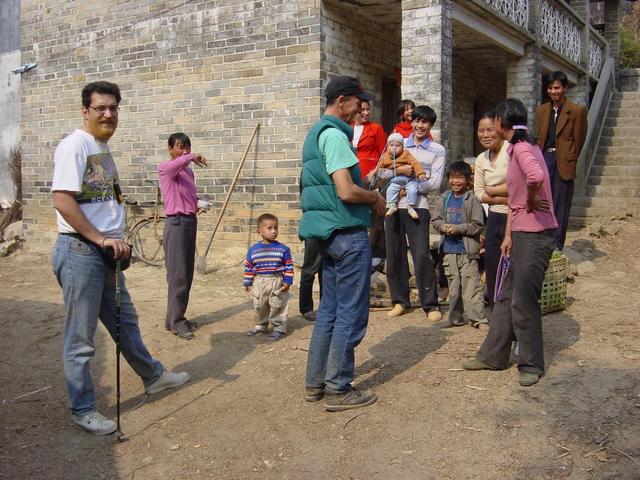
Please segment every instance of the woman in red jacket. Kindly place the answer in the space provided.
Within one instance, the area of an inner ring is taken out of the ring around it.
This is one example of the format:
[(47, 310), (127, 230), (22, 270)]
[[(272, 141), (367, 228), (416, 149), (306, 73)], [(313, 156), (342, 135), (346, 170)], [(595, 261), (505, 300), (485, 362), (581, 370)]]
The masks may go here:
[(353, 126), (354, 130), (353, 145), (356, 149), (356, 155), (358, 159), (363, 179), (367, 176), (368, 173), (376, 167), (386, 145), (387, 136), (383, 128), (380, 124), (369, 121), (371, 110), (370, 102), (362, 101), (362, 109), (360, 114), (356, 118)]

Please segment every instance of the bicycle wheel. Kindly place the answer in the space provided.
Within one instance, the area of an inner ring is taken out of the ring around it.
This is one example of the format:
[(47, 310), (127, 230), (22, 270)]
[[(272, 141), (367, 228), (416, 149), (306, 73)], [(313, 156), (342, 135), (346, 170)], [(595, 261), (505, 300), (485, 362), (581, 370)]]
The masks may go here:
[(160, 267), (164, 266), (163, 234), (166, 217), (158, 217), (158, 219), (151, 218), (140, 221), (132, 230), (131, 236), (134, 254), (145, 263), (151, 266)]

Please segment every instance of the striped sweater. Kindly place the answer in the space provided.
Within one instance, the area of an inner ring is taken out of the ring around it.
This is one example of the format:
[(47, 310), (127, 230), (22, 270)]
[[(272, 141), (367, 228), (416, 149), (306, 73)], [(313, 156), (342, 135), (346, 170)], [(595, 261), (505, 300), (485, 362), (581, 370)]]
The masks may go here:
[(249, 248), (244, 264), (244, 286), (252, 286), (255, 275), (265, 275), (282, 274), (284, 283), (290, 285), (293, 283), (294, 271), (293, 263), (289, 247), (276, 241), (272, 243), (266, 243), (260, 242), (253, 245)]

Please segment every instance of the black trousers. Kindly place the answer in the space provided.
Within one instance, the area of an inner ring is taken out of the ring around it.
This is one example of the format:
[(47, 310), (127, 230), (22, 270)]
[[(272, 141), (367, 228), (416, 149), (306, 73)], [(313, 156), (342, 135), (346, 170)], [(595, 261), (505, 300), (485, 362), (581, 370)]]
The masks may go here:
[(305, 314), (314, 310), (313, 291), (313, 285), (317, 273), (320, 289), (320, 297), (322, 297), (322, 258), (320, 250), (320, 244), (319, 240), (313, 239), (309, 239), (305, 241), (304, 259), (301, 270), (301, 274), (299, 292), (299, 309), (301, 314)]
[(485, 269), (487, 280), (487, 291), (489, 300), (489, 304), (493, 309), (493, 303), (496, 281), (496, 274), (501, 254), (500, 248), (504, 237), (508, 215), (489, 211), (485, 229)]
[(372, 250), (372, 254), (373, 258), (380, 258), (384, 259), (386, 256), (385, 233), (384, 228), (384, 217), (373, 216), (371, 227), (369, 231), (369, 239)]
[(518, 370), (541, 375), (545, 372), (541, 312), (539, 300), (546, 270), (555, 244), (556, 229), (539, 232), (512, 232), (511, 266), (503, 286), (502, 297), (494, 306), (490, 320), (490, 329), (477, 355), (478, 360), (499, 369), (507, 369), (512, 341), (519, 341)]
[(163, 246), (165, 254), (166, 278), (168, 286), (167, 305), (167, 314), (165, 324), (166, 329), (176, 332), (188, 330), (185, 315), (189, 300), (191, 286), (193, 281), (197, 227), (197, 215), (171, 215), (166, 219), (163, 235)]
[(558, 223), (558, 227), (556, 235), (556, 248), (562, 252), (565, 242), (570, 216), (571, 205), (574, 192), (574, 180), (566, 181), (561, 178), (558, 171), (556, 153), (554, 152), (544, 152), (543, 154), (550, 176), (550, 183), (553, 201), (554, 212)]
[(407, 243), (413, 260), (417, 287), (421, 306), (425, 312), (438, 308), (435, 270), (429, 249), (429, 235), (430, 213), (428, 209), (415, 209), (419, 217), (417, 221), (408, 216), (406, 209), (399, 209), (396, 213), (385, 218), (386, 262), (387, 280), (392, 303), (402, 305), (406, 308), (410, 308), (409, 285), (409, 269), (407, 255)]

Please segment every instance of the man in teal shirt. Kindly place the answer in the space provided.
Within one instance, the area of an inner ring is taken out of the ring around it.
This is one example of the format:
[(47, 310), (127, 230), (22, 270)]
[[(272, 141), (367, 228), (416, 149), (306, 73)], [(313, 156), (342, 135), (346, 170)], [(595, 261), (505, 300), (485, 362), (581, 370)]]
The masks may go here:
[(360, 390), (352, 386), (355, 375), (355, 362), (354, 349), (364, 337), (368, 321), (370, 288), (371, 254), (367, 233), (372, 213), (384, 215), (385, 201), (378, 193), (363, 188), (358, 160), (351, 145), (353, 130), (350, 126), (356, 114), (360, 113), (362, 100), (373, 100), (372, 96), (365, 92), (357, 79), (352, 77), (336, 77), (327, 84), (325, 92), (327, 103), (325, 113), (309, 132), (303, 148), (302, 191), (301, 205), (303, 212), (299, 232), (300, 239), (319, 239), (323, 262), (323, 294), (310, 342), (305, 383), (305, 397), (307, 401), (318, 401), (325, 397), (325, 408), (330, 411), (340, 411), (373, 404), (378, 398), (372, 390)]

